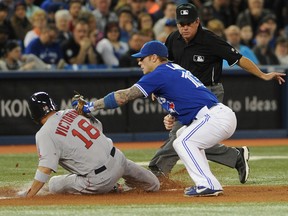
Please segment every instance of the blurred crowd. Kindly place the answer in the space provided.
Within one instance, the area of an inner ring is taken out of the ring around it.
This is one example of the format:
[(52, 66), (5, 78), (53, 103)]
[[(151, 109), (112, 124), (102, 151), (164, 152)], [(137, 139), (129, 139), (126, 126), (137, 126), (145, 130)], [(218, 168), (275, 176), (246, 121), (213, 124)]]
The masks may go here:
[[(176, 8), (178, 4), (189, 2), (195, 4), (199, 10), (201, 25), (213, 32), (235, 47), (241, 54), (249, 58), (257, 65), (288, 65), (288, 0), (282, 0), (154, 0), (17, 0), (1, 0), (0, 5), (0, 71), (15, 70), (51, 69), (102, 68), (137, 67), (137, 60), (130, 55), (138, 52), (145, 42), (155, 39), (165, 42), (168, 35), (177, 29), (176, 17)], [(228, 67), (227, 62), (223, 61), (223, 67)]]

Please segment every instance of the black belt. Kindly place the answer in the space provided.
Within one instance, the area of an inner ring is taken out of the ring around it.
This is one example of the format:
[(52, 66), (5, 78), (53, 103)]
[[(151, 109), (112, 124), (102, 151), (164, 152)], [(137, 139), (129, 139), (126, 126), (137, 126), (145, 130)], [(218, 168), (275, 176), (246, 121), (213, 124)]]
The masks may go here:
[[(99, 168), (95, 170), (94, 171), (96, 175), (106, 170), (107, 169), (105, 165), (104, 165)], [(116, 150), (115, 147), (113, 147), (110, 152), (110, 154), (113, 158), (115, 155)]]

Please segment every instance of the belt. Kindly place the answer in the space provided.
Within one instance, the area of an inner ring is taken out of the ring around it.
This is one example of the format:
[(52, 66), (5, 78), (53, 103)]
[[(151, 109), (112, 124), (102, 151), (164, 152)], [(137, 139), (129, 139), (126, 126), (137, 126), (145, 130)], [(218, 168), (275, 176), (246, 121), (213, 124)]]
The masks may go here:
[(218, 104), (219, 103), (213, 103), (209, 105), (207, 105), (205, 106), (200, 109), (196, 115), (194, 119), (196, 119), (196, 120), (201, 118), (205, 116), (205, 115), (209, 113), (209, 109), (210, 109)]
[[(94, 171), (94, 172), (96, 175), (106, 170), (107, 169), (105, 165), (104, 165), (99, 168), (95, 170)], [(110, 154), (113, 158), (115, 155), (116, 150), (115, 147), (113, 147), (110, 152)]]

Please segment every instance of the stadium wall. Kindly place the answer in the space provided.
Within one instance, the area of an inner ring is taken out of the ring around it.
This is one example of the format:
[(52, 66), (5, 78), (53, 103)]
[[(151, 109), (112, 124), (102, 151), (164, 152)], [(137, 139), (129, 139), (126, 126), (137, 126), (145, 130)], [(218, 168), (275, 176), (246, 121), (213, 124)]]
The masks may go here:
[[(48, 92), (58, 105), (60, 109), (71, 108), (71, 98), (74, 94), (74, 90), (78, 91), (86, 97), (86, 99), (91, 100), (105, 96), (109, 92), (124, 88), (127, 88), (134, 84), (143, 75), (139, 68), (107, 69), (102, 69), (86, 70), (81, 68), (77, 70), (73, 70), (17, 72), (0, 72), (0, 144), (21, 144), (34, 143), (34, 134), (40, 128), (32, 122), (29, 116), (27, 100), (35, 91), (44, 91)], [(240, 69), (228, 69), (223, 71), (223, 84), (225, 88), (225, 94), (224, 103), (233, 109), (237, 115), (238, 123), (237, 130), (232, 138), (286, 138), (288, 135), (287, 102), (287, 84), (281, 86), (275, 81), (266, 82), (259, 79)], [(164, 128), (162, 121), (166, 113), (157, 102), (153, 102), (150, 98), (142, 98), (129, 103), (125, 106), (112, 110), (100, 110), (96, 114), (104, 126), (104, 132), (110, 136), (115, 142), (140, 141), (152, 141), (165, 140), (169, 134)], [(270, 66), (261, 69), (264, 71), (281, 71), (287, 74), (288, 68)]]

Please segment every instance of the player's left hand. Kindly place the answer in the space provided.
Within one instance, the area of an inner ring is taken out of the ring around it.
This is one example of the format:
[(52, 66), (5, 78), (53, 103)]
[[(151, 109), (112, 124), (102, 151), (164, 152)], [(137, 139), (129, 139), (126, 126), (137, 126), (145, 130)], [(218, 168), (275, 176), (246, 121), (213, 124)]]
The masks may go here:
[(283, 78), (287, 75), (285, 73), (275, 72), (271, 72), (266, 74), (265, 75), (264, 79), (268, 81), (269, 80), (276, 79), (280, 85), (283, 83), (285, 83), (285, 79)]

